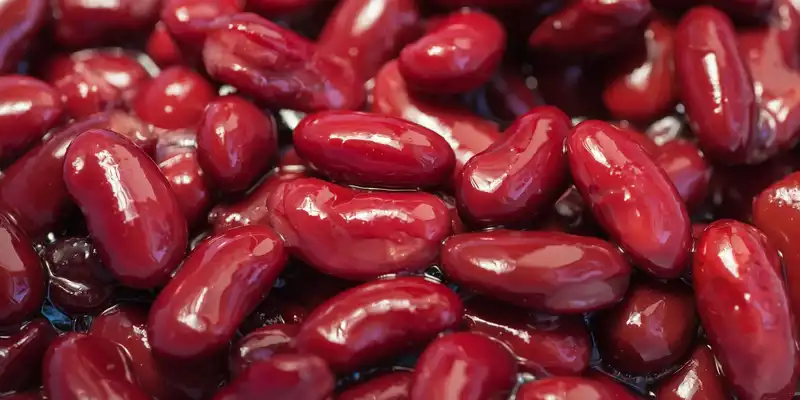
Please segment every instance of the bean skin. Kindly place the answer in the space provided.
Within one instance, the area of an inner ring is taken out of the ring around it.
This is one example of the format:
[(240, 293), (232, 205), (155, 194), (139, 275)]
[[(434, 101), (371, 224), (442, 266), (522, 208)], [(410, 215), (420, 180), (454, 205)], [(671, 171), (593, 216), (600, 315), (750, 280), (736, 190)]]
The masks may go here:
[(47, 0), (14, 0), (5, 3), (0, 13), (0, 60), (0, 73), (7, 74), (13, 72), (17, 67), (18, 62), (24, 57), (30, 47), (31, 43), (44, 25), (50, 13)]
[(215, 95), (213, 87), (199, 74), (185, 67), (175, 66), (164, 70), (156, 77), (142, 84), (138, 89), (132, 101), (132, 108), (140, 118), (157, 127), (167, 129), (195, 128), (203, 115), (203, 111), (208, 103), (214, 99)]
[(410, 389), (412, 378), (412, 373), (405, 371), (397, 371), (380, 376), (359, 384), (341, 393), (336, 399), (339, 400), (408, 400), (410, 395)]
[(3, 250), (0, 254), (0, 325), (10, 325), (23, 322), (39, 310), (44, 300), (45, 294), (45, 282), (46, 276), (42, 264), (27, 235), (16, 226), (4, 215), (0, 215), (0, 246)]
[(248, 368), (227, 387), (218, 392), (212, 399), (217, 400), (231, 400), (254, 399), (262, 398), (266, 394), (276, 399), (289, 400), (327, 400), (334, 387), (334, 377), (321, 358), (311, 355), (294, 355), (286, 354), (276, 356), (269, 360), (257, 363)]
[(707, 345), (698, 345), (687, 362), (679, 370), (659, 384), (656, 393), (656, 398), (660, 400), (722, 400), (730, 398), (725, 387), (724, 378), (719, 374), (713, 352)]
[(63, 103), (57, 91), (46, 83), (30, 77), (15, 75), (7, 75), (0, 78), (0, 134), (0, 160), (6, 163), (13, 160), (23, 153), (45, 135), (59, 120), (63, 113)]
[(230, 360), (230, 367), (231, 375), (235, 377), (243, 372), (246, 368), (254, 363), (269, 359), (275, 355), (294, 352), (294, 337), (299, 330), (300, 325), (294, 324), (272, 324), (258, 329), (241, 338), (232, 348)]
[(592, 399), (615, 400), (636, 400), (636, 397), (629, 393), (623, 388), (612, 381), (598, 380), (579, 377), (551, 377), (523, 384), (519, 389), (516, 395), (516, 400), (581, 400)]
[(57, 334), (48, 321), (42, 318), (38, 318), (31, 321), (24, 326), (16, 334), (0, 338), (0, 353), (2, 357), (0, 361), (0, 391), (6, 392), (11, 391), (19, 391), (31, 388), (34, 385), (38, 386), (43, 355), (51, 342), (56, 338)]

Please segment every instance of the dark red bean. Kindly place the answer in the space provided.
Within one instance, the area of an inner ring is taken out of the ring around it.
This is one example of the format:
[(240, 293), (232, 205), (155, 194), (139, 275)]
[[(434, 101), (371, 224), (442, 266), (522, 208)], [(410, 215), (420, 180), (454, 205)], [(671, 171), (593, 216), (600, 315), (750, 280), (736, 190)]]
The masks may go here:
[(277, 355), (269, 360), (259, 362), (254, 364), (247, 369), (228, 386), (216, 394), (213, 400), (238, 400), (263, 398), (266, 393), (271, 398), (286, 400), (323, 400), (328, 399), (334, 388), (334, 376), (321, 358), (311, 355), (286, 355)]
[(203, 43), (208, 32), (227, 17), (243, 11), (244, 5), (244, 0), (165, 0), (161, 9), (161, 20), (172, 37), (179, 42), (188, 46), (193, 50), (198, 51), (202, 49)]
[(610, 309), (599, 313), (596, 320), (596, 336), (602, 359), (618, 370), (638, 375), (646, 375), (662, 371), (676, 364), (689, 351), (697, 333), (698, 320), (691, 291), (681, 283), (665, 284), (643, 281), (632, 285), (625, 298), (621, 303)]
[(417, 361), (412, 381), (410, 400), (445, 399), (462, 400), (503, 399), (508, 395), (515, 383), (517, 369), (513, 358), (506, 348), (498, 342), (480, 334), (461, 332), (444, 335), (430, 343)]
[(690, 142), (682, 139), (678, 139), (669, 142), (658, 148), (654, 160), (664, 171), (677, 190), (689, 210), (694, 209), (703, 204), (707, 196), (711, 177), (711, 167), (706, 161), (696, 146)]
[(277, 128), (274, 120), (270, 114), (266, 114), (252, 104), (240, 97), (234, 96), (224, 96), (209, 103), (202, 114), (197, 132), (198, 156), (203, 169), (217, 189), (227, 192), (241, 192), (247, 189), (259, 178), (267, 172), (277, 153)]
[(497, 9), (508, 8), (514, 10), (518, 7), (530, 2), (523, 0), (502, 0), (498, 1), (488, 0), (433, 0), (432, 3), (442, 7), (453, 9), (458, 9), (463, 7), (490, 8), (499, 8)]
[(112, 3), (92, 2), (87, 2), (79, 0), (55, 0), (53, 4), (55, 38), (59, 44), (68, 47), (83, 47), (108, 42), (110, 37), (125, 36), (140, 32), (148, 28), (154, 23), (158, 16), (160, 1), (156, 0), (123, 0)]
[(545, 105), (539, 94), (528, 86), (526, 77), (517, 71), (507, 67), (502, 67), (490, 80), (486, 86), (486, 101), (490, 111), (496, 117), (505, 120), (513, 120), (523, 115), (536, 106)]
[(203, 49), (203, 58), (206, 70), (213, 78), (237, 87), (241, 92), (264, 102), (272, 108), (287, 108), (304, 112), (332, 109), (356, 109), (363, 103), (365, 95), (362, 83), (347, 61), (333, 56), (317, 54), (314, 44), (291, 31), (254, 14), (238, 14), (227, 23), (209, 33)]
[(18, 62), (25, 56), (29, 49), (31, 43), (45, 23), (49, 11), (48, 2), (44, 0), (13, 0), (5, 3), (0, 11), (0, 73), (6, 74), (14, 71), (17, 67)]
[(296, 338), (298, 351), (319, 355), (336, 371), (347, 372), (396, 354), (411, 346), (425, 343), (441, 331), (457, 327), (463, 315), (463, 306), (457, 295), (445, 286), (416, 277), (404, 277), (392, 279), (371, 281), (337, 295), (315, 309), (304, 322)]
[(49, 345), (57, 336), (56, 332), (46, 319), (38, 318), (28, 323), (13, 335), (0, 337), (0, 380), (0, 391), (4, 392), (25, 390), (38, 385), (40, 377), (42, 358)]
[(675, 59), (677, 79), (682, 102), (695, 133), (705, 154), (720, 162), (732, 164), (760, 161), (764, 159), (753, 158), (749, 151), (754, 134), (757, 117), (756, 101), (752, 82), (743, 59), (737, 47), (735, 34), (730, 20), (721, 12), (709, 7), (696, 7), (684, 16), (675, 33)]
[(112, 132), (100, 129), (91, 129), (81, 134), (72, 142), (65, 156), (63, 178), (69, 193), (86, 218), (87, 226), (103, 262), (124, 285), (137, 288), (148, 288), (162, 285), (169, 279), (169, 275), (182, 259), (188, 242), (186, 221), (173, 191), (155, 163), (129, 141)]
[(567, 141), (567, 151), (571, 170), (576, 186), (598, 222), (632, 259), (635, 266), (658, 278), (677, 278), (685, 268), (691, 243), (689, 217), (677, 191), (665, 173), (647, 154), (641, 147), (612, 126), (599, 121), (587, 121), (578, 125)]
[(293, 353), (295, 349), (294, 337), (299, 330), (300, 326), (295, 324), (275, 324), (260, 328), (239, 339), (237, 343), (231, 348), (230, 365), (231, 376), (235, 377), (241, 374), (246, 368), (255, 363), (270, 359), (275, 355), (289, 353)]
[(196, 152), (192, 151), (176, 155), (159, 163), (159, 167), (174, 191), (176, 198), (190, 227), (195, 226), (201, 222), (211, 205), (211, 195), (210, 190), (204, 178), (204, 171), (200, 166)]
[(359, 384), (341, 393), (336, 399), (339, 400), (408, 400), (410, 397), (410, 390), (412, 378), (412, 373), (405, 371), (397, 371), (380, 376)]
[(748, 22), (757, 21), (765, 16), (773, 7), (773, 3), (778, 3), (772, 0), (650, 0), (655, 7), (673, 12), (681, 12), (694, 6), (702, 4), (710, 5), (725, 12), (731, 16), (743, 21)]
[(488, 14), (480, 12), (458, 12), (449, 16), (434, 29), (417, 41), (406, 46), (400, 54), (398, 67), (409, 87), (417, 91), (439, 93), (460, 93), (472, 90), (486, 83), (494, 73), (500, 62), (505, 49), (506, 33), (500, 22)]
[(201, 119), (205, 106), (217, 96), (213, 88), (200, 74), (181, 66), (175, 66), (162, 71), (157, 77), (140, 86), (133, 100), (133, 109), (140, 118), (160, 128), (171, 129), (194, 128)]
[(450, 234), (451, 222), (448, 208), (437, 196), (425, 193), (399, 192), (361, 192), (316, 179), (302, 178), (280, 183), (274, 190), (267, 203), (270, 223), (281, 236), (293, 255), (322, 272), (341, 278), (355, 280), (366, 280), (386, 274), (423, 270), (434, 262), (438, 254), (441, 241)]
[(157, 65), (163, 68), (175, 65), (180, 65), (187, 62), (187, 57), (167, 28), (163, 22), (159, 21), (155, 26), (148, 39), (146, 46), (146, 52)]
[(687, 362), (679, 370), (659, 384), (655, 392), (657, 400), (722, 400), (730, 398), (726, 391), (723, 378), (718, 372), (715, 358), (710, 348), (705, 345), (698, 345)]
[(588, 399), (619, 400), (636, 400), (636, 398), (622, 387), (618, 385), (614, 384), (612, 380), (598, 380), (580, 377), (551, 377), (526, 383), (521, 386), (517, 392), (516, 396), (516, 400), (584, 400)]
[[(719, 220), (708, 226), (698, 241), (695, 250), (692, 276), (699, 315), (709, 340), (727, 379), (740, 399), (790, 398), (795, 390), (797, 353), (788, 298), (781, 278), (777, 272), (775, 250), (766, 245), (766, 237), (754, 227), (731, 220)], [(758, 366), (759, 374), (752, 373), (754, 366)]]
[(443, 243), (441, 258), (441, 266), (448, 278), (465, 286), (498, 299), (539, 311), (555, 313), (579, 313), (606, 307), (620, 301), (628, 286), (632, 268), (614, 246), (599, 239), (570, 235), (557, 232), (524, 232), (504, 230), (495, 230), (488, 232), (468, 233), (452, 236)]
[(32, 245), (30, 238), (4, 215), (0, 215), (0, 246), (3, 250), (0, 254), (0, 325), (11, 325), (21, 323), (38, 311), (44, 299), (45, 293), (45, 273), (40, 260)]
[(47, 263), (50, 276), (48, 290), (48, 298), (55, 306), (69, 314), (93, 313), (99, 311), (106, 305), (118, 284), (102, 263), (92, 244), (87, 239), (79, 238), (69, 238), (63, 240), (59, 240), (47, 247), (42, 254), (42, 259)]
[(22, 154), (39, 140), (59, 121), (63, 111), (63, 105), (59, 94), (47, 84), (34, 78), (18, 75), (8, 75), (0, 77), (0, 161), (7, 162), (12, 161)]
[[(234, 336), (239, 325), (266, 295), (286, 263), (286, 254), (280, 239), (271, 229), (261, 226), (250, 226), (232, 229), (207, 239), (191, 252), (175, 276), (159, 294), (151, 309), (148, 322), (148, 333), (153, 350), (158, 354), (177, 359), (199, 359), (212, 355), (223, 348)], [(185, 309), (187, 304), (195, 305), (189, 310)]]
[(567, 158), (564, 152), (564, 142), (571, 129), (570, 118), (555, 107), (538, 107), (518, 118), (506, 131), (504, 137), (468, 161), (455, 182), (455, 194), (460, 214), (468, 223), (482, 227), (493, 226), (505, 226), (526, 227), (547, 207), (551, 206), (564, 190), (568, 174)]
[(108, 399), (144, 400), (151, 399), (138, 385), (124, 350), (106, 339), (73, 332), (61, 336), (52, 343), (45, 354), (43, 365), (43, 379), (45, 392), (48, 399), (55, 400)]
[(449, 179), (455, 166), (455, 156), (447, 141), (432, 131), (414, 123), (397, 118), (360, 112), (330, 111), (310, 115), (304, 118), (293, 132), (293, 144), (298, 154), (318, 171), (335, 181), (364, 187), (427, 188), (437, 187)]

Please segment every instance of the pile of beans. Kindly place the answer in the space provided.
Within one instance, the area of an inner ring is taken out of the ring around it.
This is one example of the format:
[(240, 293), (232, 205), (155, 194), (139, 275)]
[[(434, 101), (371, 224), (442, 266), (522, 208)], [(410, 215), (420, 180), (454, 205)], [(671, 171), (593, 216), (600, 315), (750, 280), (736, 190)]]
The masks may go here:
[(637, 400), (792, 400), (800, 373), (800, 213), (800, 130), (800, 0), (246, 0), (4, 0), (0, 12), (0, 399), (99, 400)]

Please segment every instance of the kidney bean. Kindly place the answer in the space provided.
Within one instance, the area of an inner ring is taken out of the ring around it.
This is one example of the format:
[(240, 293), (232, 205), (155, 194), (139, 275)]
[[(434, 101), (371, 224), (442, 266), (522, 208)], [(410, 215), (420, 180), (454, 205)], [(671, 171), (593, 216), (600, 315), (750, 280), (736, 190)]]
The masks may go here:
[(341, 111), (327, 111), (306, 116), (293, 131), (293, 143), (297, 153), (318, 171), (335, 181), (365, 187), (430, 188), (439, 186), (451, 176), (455, 163), (454, 153), (445, 139), (425, 127), (397, 118), (375, 114)]
[[(266, 295), (287, 261), (281, 240), (271, 229), (261, 226), (249, 226), (232, 229), (207, 239), (191, 252), (175, 276), (158, 295), (149, 315), (148, 330), (152, 347), (157, 354), (176, 359), (197, 359), (213, 355), (232, 339), (238, 326)], [(196, 304), (189, 310), (185, 309), (186, 304)]]
[(38, 311), (44, 299), (45, 293), (45, 275), (39, 258), (33, 247), (30, 238), (4, 215), (0, 215), (0, 246), (3, 250), (0, 254), (0, 325), (11, 325), (21, 323)]
[(438, 197), (425, 193), (397, 192), (362, 192), (310, 178), (301, 178), (280, 183), (274, 190), (267, 202), (270, 223), (281, 236), (292, 254), (322, 272), (341, 278), (355, 280), (367, 280), (381, 275), (422, 270), (434, 262), (438, 254), (440, 243), (450, 232), (451, 221), (447, 207)]
[(752, 158), (749, 149), (753, 139), (757, 115), (756, 101), (752, 83), (743, 59), (737, 47), (735, 33), (729, 19), (721, 12), (709, 7), (696, 7), (683, 17), (675, 33), (675, 57), (677, 80), (682, 101), (694, 132), (705, 154), (720, 162), (731, 164), (760, 161)]
[[(766, 238), (758, 229), (745, 224), (730, 220), (718, 220), (707, 227), (697, 243), (693, 263), (693, 280), (697, 305), (701, 321), (727, 380), (731, 385), (736, 395), (743, 399), (790, 398), (797, 378), (795, 369), (797, 352), (788, 300), (782, 280), (774, 263), (778, 261), (774, 254), (775, 250), (765, 246)], [(751, 369), (758, 365), (759, 373), (754, 375)]]
[(286, 354), (275, 356), (268, 360), (256, 363), (248, 368), (227, 387), (217, 393), (213, 400), (236, 400), (261, 398), (266, 394), (275, 399), (296, 400), (321, 400), (328, 399), (334, 388), (334, 377), (321, 358), (311, 355), (292, 355)]
[(151, 59), (159, 66), (163, 68), (175, 65), (187, 64), (187, 56), (176, 41), (167, 28), (163, 21), (159, 21), (154, 27), (146, 43), (146, 52)]
[(260, 328), (248, 334), (239, 340), (231, 349), (230, 361), (229, 362), (231, 374), (234, 377), (240, 375), (246, 368), (255, 363), (270, 359), (275, 355), (294, 352), (295, 348), (294, 337), (299, 330), (300, 326), (295, 324), (275, 324)]
[(135, 116), (119, 110), (113, 110), (107, 113), (108, 117), (108, 121), (104, 127), (128, 139), (141, 149), (148, 155), (153, 154), (158, 138), (151, 126)]
[(9, 75), (0, 77), (0, 161), (11, 162), (44, 136), (47, 131), (57, 123), (62, 115), (63, 105), (60, 97), (56, 91), (46, 83), (36, 79), (19, 75)]
[(192, 152), (196, 152), (197, 146), (196, 132), (192, 129), (180, 129), (176, 130), (170, 130), (159, 132), (155, 148), (154, 157), (154, 162), (161, 163), (171, 158), (176, 155)]
[(695, 145), (688, 141), (681, 139), (676, 139), (665, 144), (659, 148), (655, 156), (654, 160), (664, 171), (677, 190), (689, 210), (695, 209), (704, 203), (708, 193), (711, 176), (711, 168)]
[(336, 399), (339, 400), (408, 400), (410, 395), (410, 390), (412, 378), (412, 373), (405, 371), (395, 371), (369, 380), (359, 384), (341, 393)]
[(188, 242), (186, 222), (174, 193), (154, 162), (129, 141), (112, 132), (100, 129), (90, 129), (74, 139), (65, 156), (63, 177), (69, 194), (80, 208), (102, 261), (124, 285), (137, 288), (149, 288), (162, 285), (169, 279), (169, 275), (182, 259)]
[(0, 48), (0, 73), (6, 74), (14, 71), (20, 61), (28, 51), (31, 43), (44, 25), (48, 11), (48, 2), (44, 0), (14, 0), (5, 2), (0, 12)]
[(214, 88), (199, 74), (182, 66), (174, 66), (163, 71), (155, 78), (140, 86), (133, 100), (133, 109), (140, 118), (160, 128), (171, 129), (193, 128), (201, 120), (205, 106), (215, 98)]
[(92, 313), (98, 311), (107, 304), (115, 290), (117, 283), (113, 277), (100, 260), (92, 244), (88, 239), (80, 238), (67, 238), (56, 242), (45, 248), (41, 257), (47, 264), (50, 276), (48, 290), (48, 298), (55, 306), (69, 314)]
[(172, 37), (180, 43), (187, 45), (192, 49), (198, 51), (202, 49), (203, 43), (209, 31), (210, 31), (228, 17), (243, 11), (245, 5), (243, 0), (165, 0), (160, 12), (161, 20)]
[(437, 93), (462, 93), (475, 89), (488, 81), (499, 65), (505, 48), (506, 34), (501, 23), (488, 14), (480, 12), (457, 12), (449, 16), (434, 29), (417, 41), (406, 46), (400, 54), (398, 65), (400, 72), (411, 89), (419, 91)]
[(637, 399), (633, 395), (629, 393), (623, 388), (609, 380), (598, 380), (581, 377), (550, 377), (522, 384), (516, 394), (516, 400), (583, 400), (588, 399), (633, 400)]
[(235, 15), (228, 23), (213, 30), (209, 33), (203, 49), (203, 58), (206, 70), (213, 78), (234, 86), (243, 94), (252, 96), (273, 108), (287, 108), (305, 112), (333, 109), (356, 109), (363, 103), (365, 94), (361, 83), (349, 63), (337, 57), (317, 53), (314, 44), (292, 32), (254, 14)]
[(730, 398), (725, 389), (723, 378), (718, 372), (714, 354), (706, 345), (698, 345), (693, 352), (689, 360), (676, 372), (658, 385), (656, 392), (656, 398), (660, 400), (722, 400)]
[(649, 23), (644, 33), (645, 47), (640, 51), (634, 51), (627, 55), (614, 66), (603, 91), (604, 104), (615, 118), (648, 121), (662, 116), (674, 106), (678, 97), (674, 74), (673, 43), (674, 27), (667, 21), (661, 18), (654, 18)]
[(266, 173), (277, 152), (277, 128), (274, 120), (270, 114), (265, 114), (254, 105), (237, 96), (224, 96), (210, 102), (203, 111), (198, 128), (197, 139), (199, 160), (205, 172), (218, 189), (228, 192), (241, 192), (250, 187), (255, 181)]
[(539, 93), (528, 86), (526, 77), (514, 69), (507, 67), (501, 67), (499, 71), (491, 77), (485, 88), (485, 97), (487, 105), (492, 115), (499, 119), (508, 120), (513, 120), (525, 114), (537, 106), (544, 105), (544, 102)]
[(571, 129), (570, 118), (555, 107), (538, 107), (517, 119), (506, 131), (504, 137), (468, 161), (455, 182), (455, 194), (460, 215), (470, 223), (481, 227), (494, 226), (527, 226), (547, 207), (552, 205), (565, 188), (568, 173), (566, 156), (564, 152), (564, 142)]
[(43, 364), (43, 377), (44, 387), (47, 398), (52, 400), (107, 399), (146, 400), (150, 398), (137, 384), (124, 350), (105, 339), (78, 333), (68, 333), (56, 339), (46, 351)]
[(415, 400), (434, 399), (473, 400), (486, 399), (503, 399), (511, 390), (515, 383), (516, 367), (514, 360), (506, 348), (498, 342), (480, 334), (460, 332), (442, 336), (430, 343), (418, 359), (413, 376), (410, 399)]
[(501, 300), (539, 311), (555, 313), (579, 313), (607, 307), (619, 301), (628, 287), (631, 269), (627, 262), (614, 246), (599, 239), (569, 235), (558, 232), (524, 232), (504, 230), (451, 235), (444, 243), (441, 254), (441, 266), (448, 278), (469, 288)]
[(619, 123), (621, 124), (614, 124), (618, 131), (623, 134), (629, 139), (633, 140), (645, 150), (648, 156), (653, 157), (660, 152), (659, 146), (647, 136), (625, 124)]
[(410, 346), (424, 343), (442, 331), (457, 327), (463, 315), (463, 306), (457, 295), (445, 286), (417, 277), (403, 277), (392, 279), (371, 281), (336, 295), (318, 307), (307, 317), (295, 339), (299, 352), (316, 354), (324, 358), (333, 370), (343, 372), (369, 365), (386, 357), (394, 355)]
[(202, 220), (211, 205), (211, 195), (210, 190), (204, 178), (204, 171), (200, 166), (196, 152), (192, 151), (181, 154), (178, 154), (157, 164), (166, 178), (175, 194), (177, 200), (190, 227), (197, 226)]
[(41, 368), (42, 357), (49, 345), (56, 338), (56, 332), (46, 319), (38, 318), (26, 324), (16, 333), (10, 336), (0, 337), (0, 380), (0, 391), (5, 392), (26, 390), (38, 384), (40, 377), (39, 372)]
[(510, 306), (483, 298), (477, 297), (467, 301), (464, 319), (464, 324), (470, 331), (484, 334), (502, 342), (516, 358), (521, 371), (529, 372), (537, 376), (546, 375), (580, 375), (589, 367), (589, 360), (592, 349), (592, 340), (582, 319), (578, 316), (553, 316), (531, 313), (526, 310)]
[(589, 205), (595, 218), (614, 240), (620, 244), (637, 267), (654, 276), (661, 278), (675, 278), (681, 274), (688, 259), (688, 251), (690, 247), (690, 224), (686, 209), (677, 191), (666, 175), (641, 147), (612, 126), (599, 121), (587, 121), (578, 125), (567, 140), (567, 152), (574, 181), (583, 198)]
[(57, 0), (52, 3), (54, 10), (53, 15), (55, 20), (54, 29), (54, 35), (57, 42), (65, 47), (84, 47), (108, 42), (110, 37), (125, 36), (142, 31), (150, 27), (157, 18), (160, 2), (156, 0), (125, 0), (112, 3), (87, 2), (79, 0)]

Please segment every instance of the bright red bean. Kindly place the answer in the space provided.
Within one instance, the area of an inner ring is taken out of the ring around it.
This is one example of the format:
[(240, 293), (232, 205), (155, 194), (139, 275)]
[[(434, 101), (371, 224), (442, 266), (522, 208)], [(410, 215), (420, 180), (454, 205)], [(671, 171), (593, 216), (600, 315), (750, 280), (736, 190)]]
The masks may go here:
[(108, 3), (77, 0), (55, 0), (53, 4), (55, 21), (54, 28), (57, 42), (67, 47), (82, 47), (104, 43), (111, 38), (118, 36), (122, 37), (143, 31), (151, 26), (157, 18), (159, 9), (160, 1), (156, 0), (124, 0)]
[(44, 0), (13, 0), (4, 2), (0, 10), (0, 73), (6, 74), (12, 72), (17, 68), (17, 64), (25, 55), (29, 49), (31, 43), (44, 24), (49, 13), (48, 1)]
[(347, 61), (333, 56), (318, 54), (314, 44), (293, 32), (259, 16), (245, 13), (236, 15), (226, 24), (210, 32), (204, 45), (203, 58), (206, 70), (213, 78), (237, 87), (243, 94), (252, 96), (273, 108), (287, 108), (304, 112), (332, 109), (356, 109), (364, 102), (365, 94), (362, 83)]
[(553, 107), (540, 107), (532, 110), (515, 121), (506, 131), (502, 138), (468, 161), (455, 181), (455, 194), (460, 214), (468, 223), (482, 227), (493, 226), (507, 226), (526, 227), (547, 207), (551, 206), (564, 190), (568, 174), (567, 158), (564, 152), (564, 142), (571, 129), (571, 121), (563, 112)]
[(191, 151), (182, 154), (178, 154), (159, 163), (158, 166), (166, 178), (175, 194), (177, 200), (190, 227), (195, 226), (201, 222), (211, 205), (211, 195), (210, 190), (204, 178), (204, 171), (200, 166), (196, 152)]
[(148, 39), (146, 46), (146, 51), (148, 55), (158, 66), (165, 68), (170, 66), (183, 64), (187, 62), (187, 57), (174, 38), (170, 33), (163, 22), (159, 21), (155, 26)]
[(273, 324), (257, 329), (243, 337), (231, 348), (230, 365), (231, 376), (235, 377), (239, 375), (249, 366), (255, 363), (270, 359), (275, 355), (294, 352), (295, 345), (293, 341), (295, 336), (299, 330), (300, 326), (295, 324)]
[(315, 309), (304, 322), (296, 338), (297, 347), (300, 352), (313, 353), (323, 358), (336, 372), (347, 372), (396, 354), (411, 346), (425, 343), (441, 331), (456, 328), (462, 320), (463, 306), (457, 295), (445, 286), (417, 277), (403, 277), (392, 279), (371, 281), (337, 295)]
[(39, 310), (45, 295), (45, 281), (46, 277), (40, 260), (32, 245), (30, 238), (4, 215), (0, 215), (0, 246), (3, 250), (0, 254), (0, 325), (11, 325), (23, 322)]
[(328, 399), (334, 388), (334, 376), (321, 358), (311, 355), (292, 355), (286, 354), (276, 356), (268, 360), (253, 364), (234, 380), (230, 384), (215, 395), (214, 400), (242, 400), (263, 398), (266, 394), (271, 398), (286, 400), (323, 400)]
[(506, 348), (497, 341), (480, 334), (461, 332), (443, 336), (431, 342), (418, 359), (413, 376), (410, 400), (432, 400), (441, 399), (464, 400), (500, 399), (507, 397), (515, 382), (517, 369), (513, 358)]
[(244, 10), (244, 0), (164, 0), (160, 15), (163, 23), (172, 37), (180, 43), (187, 45), (194, 50), (200, 50), (209, 31), (226, 18)]
[(0, 337), (0, 380), (0, 391), (4, 392), (25, 390), (38, 385), (40, 377), (42, 358), (49, 345), (57, 336), (56, 332), (46, 319), (38, 318), (28, 323), (13, 335)]
[(551, 377), (526, 383), (521, 386), (517, 392), (516, 397), (517, 400), (585, 400), (589, 399), (616, 400), (636, 400), (636, 397), (629, 393), (622, 387), (613, 383), (613, 381), (598, 380), (580, 377)]
[(521, 371), (529, 372), (537, 376), (546, 375), (580, 375), (588, 368), (592, 347), (591, 337), (581, 317), (577, 316), (553, 316), (531, 313), (526, 310), (482, 298), (477, 297), (467, 301), (464, 319), (465, 326), (471, 331), (480, 333), (493, 337), (506, 345), (517, 360)]
[(705, 345), (698, 345), (687, 363), (672, 375), (659, 384), (656, 391), (656, 399), (661, 400), (722, 400), (730, 398), (726, 390), (723, 377), (719, 374), (714, 356), (710, 348)]
[(433, 131), (414, 123), (397, 118), (360, 112), (330, 111), (310, 115), (304, 118), (293, 131), (293, 145), (299, 155), (321, 173), (335, 181), (364, 187), (431, 188), (439, 186), (450, 178), (455, 165), (454, 153), (447, 142)]
[[(788, 298), (776, 265), (775, 250), (766, 244), (766, 237), (754, 227), (731, 220), (719, 220), (708, 226), (698, 241), (695, 250), (692, 276), (699, 315), (708, 338), (721, 365), (726, 378), (739, 398), (746, 400), (772, 398), (791, 398), (796, 380), (796, 367), (797, 353)], [(758, 368), (759, 374), (753, 374), (753, 368)]]
[(761, 161), (753, 158), (749, 151), (754, 138), (757, 119), (757, 106), (752, 82), (744, 61), (737, 46), (735, 34), (730, 20), (721, 12), (709, 7), (696, 7), (683, 17), (675, 33), (675, 59), (677, 79), (681, 98), (694, 131), (706, 155), (718, 161), (731, 164)]
[(676, 278), (684, 271), (691, 243), (689, 217), (677, 191), (661, 168), (653, 161), (641, 147), (612, 126), (599, 121), (587, 121), (578, 125), (567, 141), (567, 151), (573, 179), (583, 198), (590, 206), (593, 214), (599, 223), (633, 260), (635, 266), (658, 278)]
[(554, 313), (579, 313), (607, 307), (619, 301), (628, 287), (631, 269), (627, 262), (614, 246), (599, 239), (570, 235), (557, 232), (526, 232), (503, 230), (452, 235), (443, 244), (441, 258), (441, 266), (448, 278), (467, 287), (501, 300), (539, 311)]
[(398, 371), (386, 374), (359, 384), (341, 393), (336, 399), (339, 400), (408, 400), (410, 395), (410, 389), (412, 378), (412, 373), (405, 371)]
[(39, 140), (59, 121), (63, 111), (63, 105), (59, 94), (47, 84), (34, 78), (17, 75), (0, 76), (0, 161), (6, 162), (14, 160)]
[(86, 239), (78, 238), (69, 238), (57, 241), (46, 248), (41, 256), (48, 266), (49, 274), (48, 298), (55, 306), (69, 314), (93, 313), (99, 311), (106, 305), (118, 284), (102, 263), (91, 242)]
[(434, 29), (417, 41), (406, 46), (400, 54), (398, 67), (406, 82), (413, 90), (436, 93), (460, 93), (472, 90), (484, 84), (492, 77), (500, 62), (505, 49), (506, 33), (500, 22), (488, 14), (480, 12), (458, 12), (449, 16)]
[(139, 288), (148, 288), (162, 285), (169, 279), (169, 275), (182, 259), (188, 242), (186, 221), (173, 191), (155, 163), (129, 141), (112, 132), (100, 129), (90, 129), (74, 139), (65, 156), (63, 176), (68, 192), (83, 213), (94, 242), (103, 262), (124, 285)]
[(654, 160), (664, 171), (677, 190), (689, 210), (697, 208), (704, 202), (708, 194), (711, 175), (711, 167), (706, 161), (696, 146), (690, 142), (682, 139), (675, 139), (658, 148)]
[(139, 87), (133, 101), (133, 109), (140, 118), (160, 128), (169, 129), (194, 128), (201, 119), (206, 105), (216, 97), (213, 87), (199, 74), (187, 68), (180, 66), (175, 66), (162, 71), (157, 77)]
[(254, 105), (238, 96), (224, 96), (209, 103), (202, 114), (197, 133), (198, 156), (204, 172), (218, 189), (227, 192), (241, 192), (249, 188), (259, 178), (265, 174), (276, 157), (277, 149), (277, 128), (271, 115), (263, 112)]

